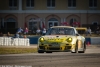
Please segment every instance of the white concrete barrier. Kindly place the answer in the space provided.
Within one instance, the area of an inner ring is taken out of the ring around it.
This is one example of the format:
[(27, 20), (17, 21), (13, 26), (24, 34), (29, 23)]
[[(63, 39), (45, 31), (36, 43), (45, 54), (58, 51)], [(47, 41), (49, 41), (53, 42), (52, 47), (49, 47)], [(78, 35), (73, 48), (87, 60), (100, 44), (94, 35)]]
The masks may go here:
[(14, 38), (13, 41), (12, 45), (13, 44), (15, 46), (29, 46), (30, 45), (29, 40), (28, 38)]
[(0, 45), (2, 46), (4, 42), (3, 41), (3, 37), (0, 37)]
[(11, 44), (11, 37), (3, 37), (3, 43), (4, 41), (3, 45), (6, 46), (10, 46)]
[(29, 38), (13, 38), (13, 39), (10, 37), (0, 37), (0, 46), (30, 46)]

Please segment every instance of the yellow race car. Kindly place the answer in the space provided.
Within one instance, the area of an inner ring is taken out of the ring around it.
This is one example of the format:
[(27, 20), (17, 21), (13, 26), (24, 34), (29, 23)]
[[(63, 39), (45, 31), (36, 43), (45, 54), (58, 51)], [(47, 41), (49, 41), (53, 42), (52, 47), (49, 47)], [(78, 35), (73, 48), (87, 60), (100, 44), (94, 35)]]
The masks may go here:
[(66, 52), (70, 51), (72, 53), (84, 53), (86, 49), (86, 46), (85, 37), (84, 37), (79, 34), (78, 33), (75, 27), (67, 26), (54, 26), (50, 28), (49, 28), (46, 34), (47, 35), (42, 36), (38, 39), (38, 43), (37, 50), (38, 48), (38, 53), (42, 53), (47, 52), (45, 53), (59, 52)]

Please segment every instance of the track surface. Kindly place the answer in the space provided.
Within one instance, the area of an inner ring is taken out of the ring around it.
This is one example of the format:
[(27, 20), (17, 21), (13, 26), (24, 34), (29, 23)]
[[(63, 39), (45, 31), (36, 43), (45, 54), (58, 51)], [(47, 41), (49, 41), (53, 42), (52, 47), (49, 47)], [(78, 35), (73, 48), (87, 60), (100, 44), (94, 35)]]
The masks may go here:
[(37, 53), (23, 54), (14, 54), (4, 55), (0, 55), (0, 67), (5, 67), (3, 66), (8, 67), (100, 67), (100, 47), (98, 46), (88, 46), (86, 52), (87, 53), (82, 54), (84, 53), (75, 53), (65, 52), (61, 52), (45, 53), (41, 54)]

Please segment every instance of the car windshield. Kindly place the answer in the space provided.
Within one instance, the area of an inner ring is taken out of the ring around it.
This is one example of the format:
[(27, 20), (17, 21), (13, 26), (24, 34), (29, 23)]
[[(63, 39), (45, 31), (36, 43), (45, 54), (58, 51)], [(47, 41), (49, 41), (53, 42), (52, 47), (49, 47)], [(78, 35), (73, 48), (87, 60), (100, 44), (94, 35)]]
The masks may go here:
[(47, 35), (75, 35), (75, 33), (73, 28), (49, 28), (46, 34)]

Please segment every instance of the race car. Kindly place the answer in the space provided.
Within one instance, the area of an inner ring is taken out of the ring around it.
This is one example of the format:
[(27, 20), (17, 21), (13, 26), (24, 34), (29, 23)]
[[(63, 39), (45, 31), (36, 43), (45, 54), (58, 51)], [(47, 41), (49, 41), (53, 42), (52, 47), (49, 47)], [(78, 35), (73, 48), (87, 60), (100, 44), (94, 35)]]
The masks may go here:
[(75, 27), (78, 33), (82, 35), (86, 35), (87, 29), (86, 27)]
[(39, 36), (38, 43), (37, 50), (38, 48), (38, 53), (42, 53), (47, 52), (45, 53), (59, 52), (69, 52), (70, 51), (72, 53), (85, 53), (86, 47), (85, 37), (80, 35), (80, 33), (79, 35), (75, 27), (67, 26), (54, 26), (50, 28), (49, 28), (46, 34), (47, 35), (44, 35), (40, 37)]

